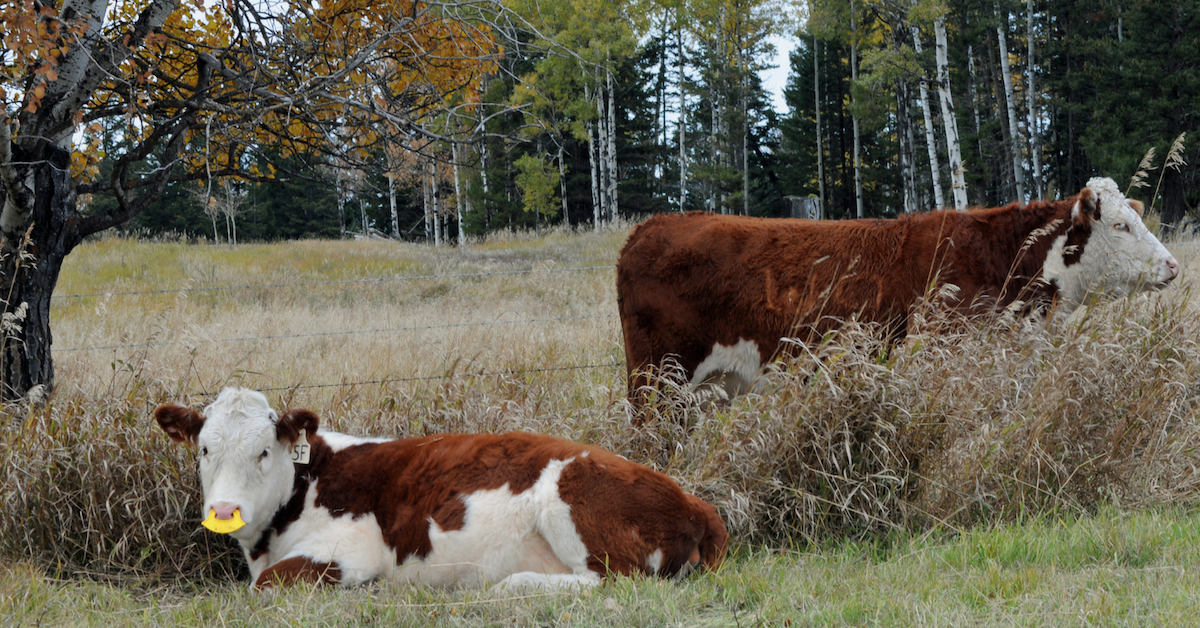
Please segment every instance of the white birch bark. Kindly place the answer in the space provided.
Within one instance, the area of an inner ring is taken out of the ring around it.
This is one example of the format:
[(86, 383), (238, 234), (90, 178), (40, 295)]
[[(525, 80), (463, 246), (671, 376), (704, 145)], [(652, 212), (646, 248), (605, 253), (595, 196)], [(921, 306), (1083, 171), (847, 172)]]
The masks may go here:
[(596, 94), (595, 104), (597, 113), (596, 128), (596, 141), (599, 200), (599, 212), (601, 226), (607, 220), (609, 203), (608, 166), (607, 116), (604, 108), (605, 100), (603, 91), (601, 87)]
[(1034, 26), (1033, 0), (1027, 0), (1027, 74), (1028, 82), (1027, 93), (1028, 131), (1029, 135), (1031, 162), (1031, 174), (1036, 198), (1044, 198), (1044, 191), (1041, 173), (1041, 159), (1035, 100)]
[(977, 84), (977, 78), (976, 67), (974, 63), (973, 50), (973, 46), (968, 45), (967, 49), (968, 57), (968, 64), (970, 80), (968, 85), (973, 115), (973, 129), (977, 139), (977, 149), (981, 159), (984, 157), (982, 137), (980, 132), (981, 126), (981, 119), (979, 111), (979, 100), (976, 86)]
[(463, 221), (464, 210), (463, 205), (464, 201), (460, 179), (459, 152), (459, 148), (457, 142), (451, 142), (452, 163), (457, 217), (457, 243), (460, 247), (464, 242)]
[(679, 88), (679, 108), (678, 123), (679, 145), (679, 164), (680, 172), (678, 209), (682, 214), (686, 209), (687, 189), (686, 185), (688, 168), (685, 149), (685, 133), (687, 116), (685, 86), (685, 57), (682, 39), (682, 25), (678, 12), (682, 9), (676, 9), (677, 30), (676, 37), (678, 60)]
[(442, 229), (441, 212), (439, 194), (440, 193), (436, 160), (432, 157), (429, 161), (431, 184), (431, 203), (434, 228), (434, 240), (436, 248), (442, 246)]
[(400, 237), (396, 196), (395, 177), (394, 172), (389, 172), (387, 176), (388, 181), (388, 185), (392, 234), (395, 239)]
[(564, 156), (563, 139), (560, 136), (558, 146), (558, 163), (560, 178), (560, 194), (563, 216), (564, 225), (570, 226), (567, 198), (567, 191)]
[(1023, 143), (1016, 119), (1015, 100), (1006, 40), (1007, 20), (1007, 13), (998, 13), (999, 21), (997, 31), (1002, 77), (1003, 81), (1011, 143), (1009, 147), (1013, 171), (1013, 178), (1016, 197), (1017, 201), (1025, 201), (1021, 144)]
[[(864, 213), (861, 174), (861, 138), (859, 121), (857, 115), (852, 115), (853, 137), (853, 152), (855, 188), (856, 214), (858, 218), (864, 218)], [(852, 84), (857, 82), (858, 78), (857, 57), (857, 37), (856, 30), (857, 26), (855, 1), (851, 0), (850, 5), (851, 35), (851, 64)]]
[[(946, 207), (945, 199), (941, 185), (940, 176), (940, 167), (937, 152), (935, 132), (929, 98), (927, 80), (923, 75), (920, 82), (920, 92), (928, 155), (930, 166), (936, 209), (941, 209)], [(913, 25), (912, 29), (914, 50), (919, 55), (922, 51), (919, 29)]]
[(938, 88), (944, 125), (946, 133), (952, 189), (956, 210), (963, 211), (968, 207), (968, 201), (964, 170), (961, 158), (960, 144), (950, 86), (948, 64), (947, 37), (944, 17), (935, 20), (936, 52), (938, 71)]
[(611, 69), (606, 74), (608, 108), (607, 112), (608, 118), (608, 125), (607, 134), (609, 146), (608, 151), (608, 175), (609, 193), (608, 220), (614, 223), (618, 214), (618, 170), (616, 152), (616, 138), (617, 134), (615, 108), (615, 90)]
[(593, 210), (593, 221), (594, 231), (598, 233), (600, 231), (601, 219), (599, 185), (599, 166), (595, 137), (595, 124), (589, 119), (586, 123), (587, 139), (589, 155), (591, 187)]
[(814, 62), (814, 90), (816, 125), (816, 146), (818, 167), (819, 201), (818, 215), (823, 218), (825, 214), (825, 188), (823, 166), (822, 131), (821, 122), (821, 106), (819, 84), (819, 45), (815, 34), (813, 38), (814, 48), (813, 56)]
[(433, 242), (433, 206), (430, 200), (430, 188), (432, 185), (430, 182), (430, 169), (426, 165), (424, 177), (421, 177), (421, 198), (424, 202), (425, 216), (425, 244)]

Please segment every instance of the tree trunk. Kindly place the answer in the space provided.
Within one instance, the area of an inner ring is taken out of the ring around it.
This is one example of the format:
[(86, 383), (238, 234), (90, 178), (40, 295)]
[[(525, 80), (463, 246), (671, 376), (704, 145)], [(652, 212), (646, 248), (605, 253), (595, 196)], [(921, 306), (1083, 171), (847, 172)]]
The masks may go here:
[(586, 123), (587, 140), (589, 155), (591, 187), (593, 210), (593, 223), (594, 231), (599, 233), (601, 225), (601, 213), (599, 187), (599, 167), (596, 143), (594, 138), (595, 134), (595, 124), (589, 119)]
[[(914, 157), (911, 126), (911, 119), (909, 114), (910, 88), (904, 77), (897, 77), (896, 82), (897, 114), (897, 138), (899, 162), (902, 180), (904, 213), (912, 213), (916, 211), (916, 197)], [(903, 40), (904, 28), (893, 28), (893, 48), (898, 54), (901, 50)], [(900, 24), (900, 19), (897, 15), (895, 23)]]
[(607, 135), (608, 139), (608, 176), (609, 194), (608, 219), (611, 223), (616, 220), (618, 213), (618, 172), (616, 144), (617, 133), (615, 107), (615, 90), (612, 73), (610, 69), (606, 73), (608, 107), (607, 111), (608, 119)]
[(394, 177), (394, 173), (389, 172), (387, 176), (391, 217), (392, 231), (393, 238), (400, 238), (395, 182)]
[[(945, 199), (941, 185), (940, 176), (940, 167), (937, 152), (935, 132), (929, 100), (929, 96), (926, 77), (922, 76), (920, 84), (920, 92), (925, 129), (926, 141), (936, 208), (941, 209), (946, 207)], [(920, 34), (917, 26), (911, 27), (914, 49), (918, 55), (923, 51), (920, 41)]]
[(10, 400), (25, 398), (40, 400), (54, 388), (54, 370), (51, 354), (52, 336), (50, 326), (51, 298), (65, 257), (82, 239), (70, 218), (76, 215), (76, 194), (74, 184), (69, 175), (69, 152), (60, 148), (48, 148), (49, 156), (40, 161), (20, 154), (14, 145), (13, 162), (32, 161), (33, 195), (29, 229), (18, 233), (4, 232), (0, 264), (0, 280), (3, 286), (3, 336), (0, 340), (0, 374), (3, 399)]
[(1000, 61), (1010, 135), (1009, 150), (1012, 164), (1015, 200), (1021, 202), (1025, 200), (1025, 196), (1021, 145), (1022, 141), (1016, 119), (1016, 110), (1006, 36), (1007, 24), (1007, 13), (999, 14), (999, 24), (996, 29), (998, 38)]
[(678, 12), (682, 8), (676, 8), (676, 19), (677, 25), (676, 36), (679, 82), (679, 110), (678, 123), (679, 145), (679, 165), (680, 171), (678, 208), (681, 213), (686, 211), (687, 188), (686, 183), (688, 169), (685, 148), (685, 135), (687, 111), (686, 106), (685, 83), (685, 57), (682, 39), (682, 24)]
[(985, 155), (983, 147), (983, 142), (981, 134), (981, 120), (979, 110), (979, 100), (977, 86), (977, 74), (973, 56), (973, 46), (968, 45), (967, 50), (969, 75), (968, 88), (968, 94), (971, 102), (973, 118), (973, 130), (977, 141), (978, 161), (981, 165), (985, 165)]
[(938, 18), (935, 22), (937, 64), (938, 68), (938, 86), (944, 125), (946, 133), (952, 189), (956, 210), (963, 211), (968, 207), (968, 201), (958, 133), (950, 86), (948, 63), (947, 38), (944, 18)]
[(558, 163), (560, 178), (560, 196), (561, 200), (564, 224), (569, 227), (570, 223), (568, 210), (567, 195), (566, 174), (564, 157), (563, 138), (560, 137), (558, 144)]
[[(856, 114), (852, 117), (853, 137), (853, 150), (856, 214), (858, 218), (864, 218), (864, 213), (861, 174), (861, 143), (859, 119)], [(857, 43), (857, 35), (856, 31), (857, 25), (855, 1), (851, 0), (850, 5), (851, 35), (851, 64), (852, 86), (858, 81)], [(853, 95), (851, 99), (853, 104)]]
[(425, 171), (421, 177), (422, 183), (422, 192), (424, 220), (424, 232), (426, 243), (433, 242), (433, 215), (431, 209), (431, 202), (430, 195), (431, 183), (427, 166), (421, 166)]
[(1160, 236), (1165, 237), (1171, 235), (1187, 213), (1188, 209), (1186, 204), (1185, 191), (1185, 182), (1183, 174), (1176, 168), (1168, 167), (1163, 174), (1162, 193), (1163, 204), (1161, 213), (1160, 228)]
[(430, 195), (434, 232), (434, 239), (435, 247), (440, 247), (442, 243), (442, 226), (440, 202), (439, 196), (440, 192), (436, 159), (431, 157), (429, 161), (431, 188)]
[(814, 48), (813, 52), (814, 64), (814, 88), (815, 108), (816, 144), (820, 206), (818, 211), (821, 217), (826, 216), (826, 201), (822, 144), (821, 105), (819, 83), (819, 65), (818, 61), (819, 51), (819, 45), (815, 34), (813, 38)]
[(1039, 199), (1044, 198), (1044, 188), (1041, 170), (1041, 154), (1037, 128), (1037, 122), (1035, 96), (1034, 25), (1033, 0), (1027, 0), (1027, 72), (1028, 84), (1026, 97), (1027, 97), (1028, 128), (1031, 153), (1031, 175), (1033, 179), (1034, 192)]
[(465, 242), (463, 228), (464, 200), (460, 178), (459, 153), (459, 148), (457, 142), (451, 142), (451, 147), (452, 161), (456, 206), (457, 220), (457, 245), (461, 246)]

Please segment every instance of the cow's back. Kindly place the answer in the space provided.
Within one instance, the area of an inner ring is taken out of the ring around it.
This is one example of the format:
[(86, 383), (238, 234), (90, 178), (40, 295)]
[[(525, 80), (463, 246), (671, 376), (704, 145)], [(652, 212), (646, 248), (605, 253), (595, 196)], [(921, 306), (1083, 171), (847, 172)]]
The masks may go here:
[[(927, 281), (928, 272), (917, 271), (923, 262), (900, 263), (909, 242), (929, 229), (911, 220), (822, 221), (748, 218), (691, 213), (651, 218), (636, 229), (621, 252), (617, 269), (618, 300), (630, 373), (656, 364), (665, 357), (674, 356), (689, 374), (717, 353), (724, 352), (729, 360), (770, 360), (783, 336), (821, 330), (857, 313), (872, 321), (898, 318)], [(631, 391), (647, 382), (636, 377), (630, 380)]]

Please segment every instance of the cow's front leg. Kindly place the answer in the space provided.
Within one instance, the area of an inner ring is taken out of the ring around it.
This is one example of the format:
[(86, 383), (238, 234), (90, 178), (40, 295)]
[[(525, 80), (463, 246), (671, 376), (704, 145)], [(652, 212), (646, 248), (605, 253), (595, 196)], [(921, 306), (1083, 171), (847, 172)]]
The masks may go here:
[(277, 586), (288, 586), (299, 582), (315, 584), (338, 584), (341, 579), (341, 573), (336, 564), (316, 562), (306, 557), (298, 556), (282, 560), (265, 569), (256, 580), (255, 587), (259, 589), (265, 589)]

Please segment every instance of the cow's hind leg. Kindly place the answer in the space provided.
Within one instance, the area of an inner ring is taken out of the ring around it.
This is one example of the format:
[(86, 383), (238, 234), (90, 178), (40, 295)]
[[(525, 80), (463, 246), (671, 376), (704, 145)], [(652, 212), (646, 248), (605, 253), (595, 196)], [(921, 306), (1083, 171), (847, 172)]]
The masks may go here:
[(690, 387), (693, 391), (700, 392), (706, 389), (722, 389), (725, 399), (730, 399), (753, 389), (759, 377), (762, 364), (762, 359), (757, 343), (751, 340), (740, 339), (736, 344), (729, 346), (715, 343), (707, 357), (695, 368), (691, 378)]
[(545, 590), (546, 591), (564, 591), (579, 590), (598, 585), (602, 581), (599, 575), (589, 571), (583, 574), (550, 574), (534, 572), (521, 572), (510, 575), (492, 587), (492, 591), (516, 592)]
[(270, 566), (261, 573), (254, 584), (255, 588), (266, 589), (278, 586), (287, 586), (297, 583), (326, 584), (338, 584), (341, 579), (340, 569), (334, 564), (316, 562), (304, 556), (298, 556), (285, 559)]

